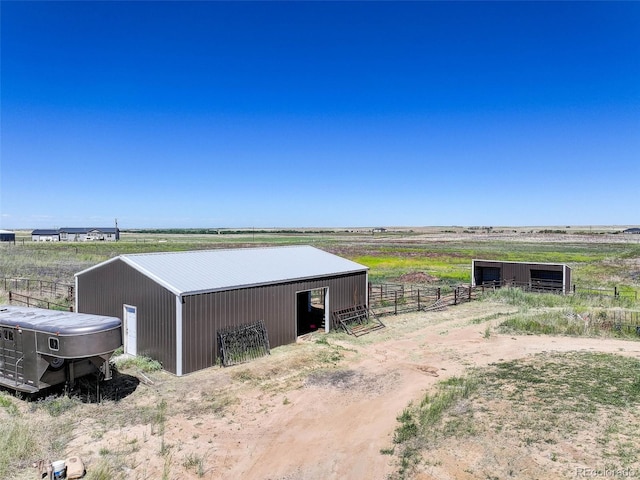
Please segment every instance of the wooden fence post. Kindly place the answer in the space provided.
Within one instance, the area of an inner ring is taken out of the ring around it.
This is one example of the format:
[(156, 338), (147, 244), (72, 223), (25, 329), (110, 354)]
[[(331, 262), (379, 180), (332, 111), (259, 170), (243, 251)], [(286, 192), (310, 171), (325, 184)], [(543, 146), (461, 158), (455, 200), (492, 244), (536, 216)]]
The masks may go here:
[(394, 290), (394, 315), (397, 315), (398, 311), (398, 291), (396, 290)]

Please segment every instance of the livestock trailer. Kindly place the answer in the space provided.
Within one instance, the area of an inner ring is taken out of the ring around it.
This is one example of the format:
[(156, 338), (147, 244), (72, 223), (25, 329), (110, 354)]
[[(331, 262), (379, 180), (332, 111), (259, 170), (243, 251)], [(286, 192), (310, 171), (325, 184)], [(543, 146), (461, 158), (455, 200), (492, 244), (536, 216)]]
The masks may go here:
[(122, 345), (121, 320), (115, 317), (15, 306), (2, 305), (0, 309), (0, 385), (22, 392), (34, 393), (51, 386), (62, 384), (72, 386), (77, 378), (90, 374), (97, 374), (104, 379), (111, 379), (109, 360), (115, 350)]

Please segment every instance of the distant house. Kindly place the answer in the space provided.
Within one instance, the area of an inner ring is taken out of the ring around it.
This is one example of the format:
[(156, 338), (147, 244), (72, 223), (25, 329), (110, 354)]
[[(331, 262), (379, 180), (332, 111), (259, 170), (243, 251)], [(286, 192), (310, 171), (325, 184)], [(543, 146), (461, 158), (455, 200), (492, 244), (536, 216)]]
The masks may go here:
[(11, 231), (5, 230), (0, 230), (0, 242), (11, 242), (15, 243), (15, 233)]
[(119, 228), (61, 228), (57, 230), (34, 230), (32, 233), (32, 241), (62, 241), (66, 242), (91, 241), (115, 241), (119, 240)]
[(119, 240), (119, 228), (66, 228), (59, 228), (60, 237), (60, 241), (76, 242), (77, 241), (115, 241)]
[(60, 241), (60, 236), (58, 230), (46, 229), (38, 229), (32, 231), (31, 235), (32, 237), (32, 241), (49, 242), (55, 242)]
[(629, 228), (623, 231), (623, 233), (630, 234), (640, 234), (640, 228), (636, 227), (632, 227), (634, 228)]

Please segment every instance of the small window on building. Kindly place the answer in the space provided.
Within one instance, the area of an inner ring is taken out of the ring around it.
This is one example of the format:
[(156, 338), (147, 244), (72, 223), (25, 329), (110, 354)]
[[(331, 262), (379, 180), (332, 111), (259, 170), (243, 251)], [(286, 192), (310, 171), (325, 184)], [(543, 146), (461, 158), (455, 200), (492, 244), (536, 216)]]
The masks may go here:
[(49, 349), (53, 351), (58, 351), (59, 349), (59, 339), (54, 337), (49, 337)]

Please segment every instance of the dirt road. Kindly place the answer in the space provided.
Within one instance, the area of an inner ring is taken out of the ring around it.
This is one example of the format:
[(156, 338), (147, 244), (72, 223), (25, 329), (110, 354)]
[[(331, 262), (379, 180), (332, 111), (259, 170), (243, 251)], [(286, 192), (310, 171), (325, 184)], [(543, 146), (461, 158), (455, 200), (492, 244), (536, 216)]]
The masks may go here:
[[(225, 369), (214, 368), (181, 378), (159, 375), (153, 385), (140, 384), (136, 392), (123, 401), (150, 408), (161, 401), (167, 402), (166, 419), (162, 432), (150, 424), (115, 426), (98, 439), (90, 432), (96, 425), (87, 420), (86, 431), (71, 442), (70, 449), (96, 466), (101, 448), (131, 448), (126, 460), (131, 478), (230, 479), (323, 479), (384, 479), (397, 469), (392, 456), (382, 454), (381, 450), (391, 448), (396, 419), (409, 402), (417, 400), (439, 380), (462, 373), (468, 368), (545, 352), (585, 350), (607, 352), (640, 357), (640, 343), (614, 340), (565, 337), (497, 335), (489, 329), (499, 311), (504, 313), (509, 307), (476, 302), (437, 312), (386, 317), (387, 328), (356, 340), (330, 337), (328, 346), (337, 358), (325, 362), (327, 367), (304, 374), (304, 366), (312, 349), (317, 346), (318, 336), (294, 346), (275, 349), (270, 356), (247, 365)], [(459, 455), (441, 459), (439, 470), (452, 472), (450, 478), (456, 478), (460, 460)]]

